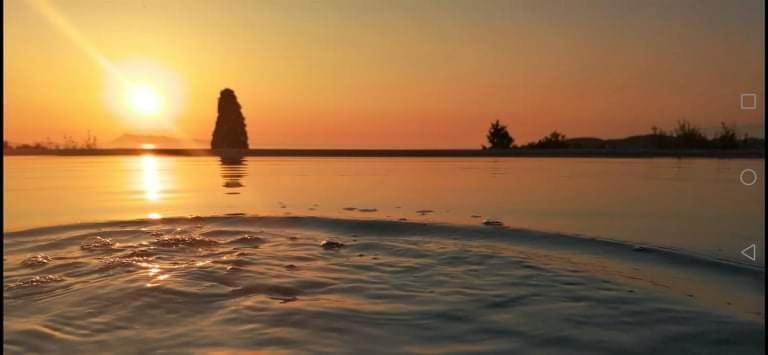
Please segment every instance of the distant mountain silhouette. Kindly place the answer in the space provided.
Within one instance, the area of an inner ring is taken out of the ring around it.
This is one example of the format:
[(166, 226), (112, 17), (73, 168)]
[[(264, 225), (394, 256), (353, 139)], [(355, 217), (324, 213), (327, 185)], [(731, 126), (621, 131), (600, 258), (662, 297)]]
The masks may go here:
[[(585, 137), (566, 139), (565, 142), (570, 149), (593, 149), (624, 150), (654, 150), (659, 148), (659, 136), (652, 134), (636, 135), (623, 138), (613, 139), (603, 139), (591, 137)], [(743, 148), (764, 148), (765, 140), (761, 138), (750, 137), (745, 140), (741, 141)]]
[(658, 136), (651, 134), (645, 135), (636, 135), (623, 138), (613, 139), (605, 139), (590, 137), (583, 137), (566, 139), (565, 142), (569, 148), (576, 149), (602, 149), (625, 150), (652, 150), (657, 148)]
[(116, 139), (110, 142), (105, 145), (106, 148), (139, 148), (145, 144), (152, 144), (159, 149), (190, 149), (195, 148), (199, 149), (209, 147), (206, 140), (190, 139), (186, 140), (167, 136), (155, 135), (123, 134)]
[(241, 111), (241, 107), (233, 90), (226, 88), (221, 91), (218, 102), (218, 114), (211, 142), (211, 149), (249, 149), (245, 120)]

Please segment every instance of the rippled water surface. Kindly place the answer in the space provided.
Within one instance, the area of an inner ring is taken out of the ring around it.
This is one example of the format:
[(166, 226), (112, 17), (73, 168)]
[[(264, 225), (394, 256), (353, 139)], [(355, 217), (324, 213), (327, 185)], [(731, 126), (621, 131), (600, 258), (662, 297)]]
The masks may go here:
[[(764, 263), (745, 261), (738, 253), (745, 243), (763, 241), (763, 181), (749, 188), (738, 183), (738, 172), (747, 167), (763, 173), (762, 161), (562, 159), (232, 159), (139, 157), (4, 158), (4, 350), (14, 353), (233, 353), (251, 351), (271, 353), (679, 353), (764, 353)], [(480, 222), (491, 217), (503, 225), (484, 225)]]
[(277, 215), (304, 215), (393, 220), (406, 219), (477, 225), (484, 218), (498, 219), (510, 226), (579, 234), (682, 249), (743, 262), (739, 251), (755, 241), (764, 252), (764, 181), (761, 177), (754, 186), (747, 187), (738, 182), (742, 169), (752, 169), (764, 177), (764, 160), (666, 159), (557, 159), (553, 158), (481, 159), (439, 158), (257, 158), (231, 159), (151, 156), (116, 157), (4, 157), (4, 226), (6, 231), (59, 224), (165, 216), (208, 215), (239, 213)]

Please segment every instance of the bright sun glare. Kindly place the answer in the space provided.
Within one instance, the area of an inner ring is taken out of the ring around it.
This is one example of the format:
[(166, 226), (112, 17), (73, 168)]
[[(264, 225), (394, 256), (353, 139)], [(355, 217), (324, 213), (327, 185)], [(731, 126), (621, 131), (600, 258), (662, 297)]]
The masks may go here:
[(126, 94), (129, 106), (134, 112), (145, 116), (154, 116), (159, 114), (162, 108), (161, 98), (158, 92), (153, 87), (146, 85), (137, 85), (128, 88)]
[(144, 60), (131, 60), (113, 64), (114, 71), (107, 76), (106, 96), (110, 107), (115, 115), (123, 120), (125, 126), (131, 130), (162, 130), (175, 129), (175, 120), (177, 119), (183, 105), (183, 84), (180, 77), (174, 72), (164, 67), (152, 62)]

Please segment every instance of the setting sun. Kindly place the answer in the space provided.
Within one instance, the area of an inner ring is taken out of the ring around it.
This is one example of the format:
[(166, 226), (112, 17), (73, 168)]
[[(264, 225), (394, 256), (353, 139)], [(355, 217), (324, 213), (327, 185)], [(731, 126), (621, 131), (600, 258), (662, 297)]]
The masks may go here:
[(118, 62), (113, 64), (106, 77), (106, 96), (107, 102), (115, 117), (122, 120), (122, 124), (134, 130), (164, 130), (176, 128), (176, 121), (183, 106), (183, 84), (180, 76), (170, 69), (154, 61), (145, 59), (134, 59)]
[(98, 0), (3, 0), (3, 208), (3, 353), (188, 353), (205, 354), (260, 353), (647, 354), (765, 354), (765, 0), (597, 0), (291, 1), (215, 0), (112, 1)]
[(137, 85), (129, 88), (128, 89), (126, 94), (129, 108), (136, 113), (145, 116), (154, 116), (159, 114), (162, 110), (161, 98), (158, 92), (153, 87), (146, 85)]

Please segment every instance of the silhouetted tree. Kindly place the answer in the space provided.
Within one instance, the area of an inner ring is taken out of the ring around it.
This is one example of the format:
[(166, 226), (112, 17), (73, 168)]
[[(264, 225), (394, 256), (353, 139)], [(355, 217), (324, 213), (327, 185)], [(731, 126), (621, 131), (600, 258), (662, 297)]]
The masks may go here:
[(218, 100), (218, 114), (215, 127), (212, 138), (211, 145), (211, 149), (248, 149), (248, 139), (246, 129), (245, 119), (241, 111), (241, 107), (233, 90), (226, 88), (220, 92), (220, 96)]
[(97, 139), (95, 136), (91, 136), (91, 132), (89, 130), (88, 132), (87, 137), (86, 137), (82, 146), (83, 149), (96, 149), (98, 148)]
[(709, 147), (709, 141), (699, 128), (694, 126), (686, 120), (678, 121), (678, 125), (674, 131), (674, 139), (676, 148), (689, 149), (703, 149)]
[(653, 139), (653, 146), (657, 149), (670, 149), (673, 145), (673, 138), (668, 132), (655, 126), (651, 127), (651, 135)]
[(499, 120), (492, 123), (489, 129), (486, 137), (490, 147), (482, 146), (483, 149), (510, 149), (514, 143), (514, 139), (509, 133), (506, 126), (501, 124)]
[(765, 150), (765, 139), (763, 138), (751, 137), (746, 131), (743, 136), (739, 141), (739, 147), (743, 149), (756, 149)]
[(63, 138), (63, 142), (62, 147), (64, 149), (72, 150), (80, 148), (79, 147), (79, 146), (75, 140), (70, 136), (65, 135)]
[(56, 150), (60, 149), (60, 145), (57, 143), (53, 141), (52, 141), (50, 137), (46, 137), (44, 144), (48, 149), (52, 149)]
[(713, 140), (714, 146), (720, 149), (734, 149), (739, 148), (740, 143), (736, 132), (735, 128), (727, 125), (723, 122), (721, 122), (721, 130), (716, 135)]
[(548, 135), (537, 142), (531, 145), (532, 148), (551, 149), (563, 149), (568, 147), (566, 140), (566, 136), (557, 131), (554, 131)]

